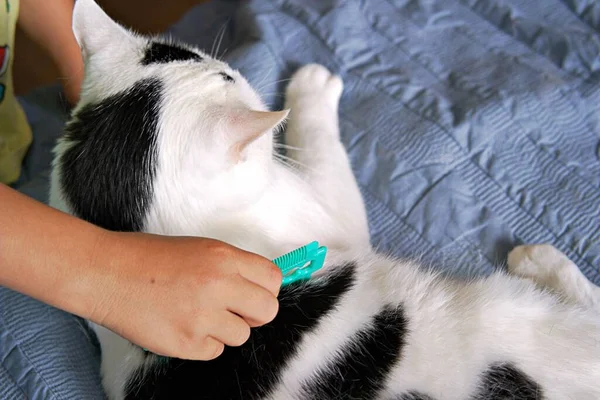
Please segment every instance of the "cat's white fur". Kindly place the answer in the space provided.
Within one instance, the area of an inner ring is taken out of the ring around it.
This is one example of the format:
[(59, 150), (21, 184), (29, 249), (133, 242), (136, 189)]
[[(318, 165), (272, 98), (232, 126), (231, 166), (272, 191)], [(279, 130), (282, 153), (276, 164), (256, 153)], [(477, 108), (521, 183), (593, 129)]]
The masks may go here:
[[(287, 89), (285, 107), (291, 109), (286, 135), (286, 143), (298, 149), (288, 153), (300, 166), (294, 170), (273, 161), (273, 130), (282, 118), (274, 118), (266, 133), (246, 147), (243, 159), (232, 165), (225, 161), (225, 148), (240, 139), (230, 135), (243, 134), (245, 121), (227, 113), (227, 108), (267, 109), (263, 103), (237, 71), (210, 57), (198, 65), (171, 65), (141, 66), (135, 56), (147, 41), (117, 26), (92, 0), (78, 0), (75, 8), (74, 31), (86, 57), (86, 74), (80, 106), (126, 89), (141, 78), (159, 76), (165, 83), (164, 101), (161, 108), (158, 138), (159, 158), (152, 205), (144, 224), (146, 232), (213, 237), (271, 258), (316, 239), (330, 247), (326, 268), (343, 260), (358, 260), (358, 284), (343, 298), (338, 311), (323, 319), (315, 331), (306, 336), (297, 356), (287, 365), (271, 399), (293, 399), (302, 379), (327, 361), (332, 353), (384, 303), (402, 304), (411, 326), (402, 358), (387, 385), (386, 394), (391, 395), (419, 389), (439, 399), (466, 399), (475, 389), (480, 373), (497, 360), (510, 360), (542, 386), (548, 399), (596, 400), (600, 398), (600, 321), (598, 313), (600, 290), (583, 277), (577, 267), (551, 246), (517, 247), (509, 256), (509, 268), (513, 276), (501, 273), (467, 283), (442, 278), (420, 269), (417, 265), (380, 256), (371, 251), (365, 208), (339, 135), (337, 109), (343, 82), (320, 65), (308, 65), (297, 71)], [(142, 361), (141, 351), (110, 331), (95, 326), (103, 351), (102, 370), (105, 388), (111, 399), (122, 399), (125, 382)], [(62, 195), (59, 182), (60, 166), (57, 162), (52, 174), (51, 205), (70, 213)], [(225, 70), (232, 74), (237, 82), (226, 90), (213, 72)], [(69, 146), (61, 140), (55, 149), (58, 156)]]

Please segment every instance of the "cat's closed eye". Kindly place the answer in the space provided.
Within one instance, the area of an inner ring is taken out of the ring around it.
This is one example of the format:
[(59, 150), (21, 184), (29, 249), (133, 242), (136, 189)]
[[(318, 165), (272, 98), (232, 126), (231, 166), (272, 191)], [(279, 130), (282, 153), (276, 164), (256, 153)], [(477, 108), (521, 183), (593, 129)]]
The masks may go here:
[(235, 82), (235, 79), (226, 73), (224, 72), (219, 72), (219, 75), (227, 82)]

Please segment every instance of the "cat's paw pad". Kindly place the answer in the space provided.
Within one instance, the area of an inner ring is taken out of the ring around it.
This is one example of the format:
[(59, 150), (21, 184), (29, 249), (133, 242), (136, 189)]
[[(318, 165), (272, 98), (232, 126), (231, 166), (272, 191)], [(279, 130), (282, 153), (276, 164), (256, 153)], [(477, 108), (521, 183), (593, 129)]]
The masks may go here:
[(286, 98), (292, 108), (294, 102), (309, 99), (311, 104), (316, 105), (325, 101), (331, 105), (337, 106), (343, 90), (343, 83), (340, 77), (332, 74), (328, 69), (321, 65), (317, 64), (310, 64), (301, 68), (292, 76), (291, 81), (287, 88)]
[(507, 262), (509, 271), (515, 275), (534, 280), (536, 282), (549, 284), (556, 279), (556, 277), (565, 272), (565, 269), (573, 268), (574, 264), (561, 252), (551, 245), (545, 244), (539, 245), (529, 245), (517, 246), (509, 253)]

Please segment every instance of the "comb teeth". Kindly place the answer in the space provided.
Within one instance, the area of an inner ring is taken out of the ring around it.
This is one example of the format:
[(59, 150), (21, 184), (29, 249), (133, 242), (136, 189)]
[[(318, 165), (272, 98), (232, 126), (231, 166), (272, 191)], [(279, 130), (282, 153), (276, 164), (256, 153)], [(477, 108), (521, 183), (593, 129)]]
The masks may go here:
[(296, 267), (296, 265), (299, 261), (304, 260), (307, 256), (307, 251), (306, 247), (302, 247), (295, 250), (280, 257), (275, 260), (275, 264), (280, 265), (284, 275), (290, 270)]
[(314, 252), (319, 246), (317, 242), (312, 242), (289, 253), (283, 255), (272, 261), (281, 269), (284, 276), (293, 269), (302, 267), (306, 264), (308, 256), (310, 255), (310, 252)]
[(315, 241), (281, 256), (272, 261), (279, 267), (283, 275), (282, 286), (301, 280), (309, 279), (313, 272), (314, 272), (322, 267), (327, 250), (327, 247), (319, 247), (319, 243)]

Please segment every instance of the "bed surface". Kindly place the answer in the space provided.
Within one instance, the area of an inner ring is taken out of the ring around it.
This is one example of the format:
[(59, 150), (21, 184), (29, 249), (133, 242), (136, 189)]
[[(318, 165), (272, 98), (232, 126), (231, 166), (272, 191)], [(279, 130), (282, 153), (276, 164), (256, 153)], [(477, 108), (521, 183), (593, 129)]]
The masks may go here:
[[(289, 77), (302, 64), (320, 62), (343, 77), (345, 88), (340, 107), (340, 129), (367, 205), (373, 242), (378, 249), (400, 256), (418, 256), (455, 275), (487, 274), (505, 262), (507, 252), (516, 244), (548, 242), (564, 252), (596, 283), (600, 282), (600, 5), (595, 0), (383, 0), (359, 1), (307, 0), (259, 0), (250, 2), (219, 1), (196, 7), (171, 29), (171, 34), (210, 51), (215, 37), (222, 27), (225, 31), (220, 53), (227, 49), (224, 58), (258, 86), (272, 108), (282, 107), (284, 82), (269, 84)], [(97, 372), (97, 353), (82, 329), (74, 329), (74, 319), (3, 289), (0, 301), (25, 302), (41, 314), (25, 324), (18, 307), (4, 311), (0, 323), (9, 325), (13, 338), (2, 337), (0, 355), (10, 350), (36, 353), (35, 332), (52, 339), (52, 357), (36, 366), (16, 365), (0, 372), (7, 373), (26, 388), (41, 387), (42, 398), (62, 399), (99, 398)], [(19, 189), (44, 202), (47, 198), (49, 151), (67, 116), (57, 100), (58, 89), (54, 87), (37, 90), (22, 99), (36, 136)]]

